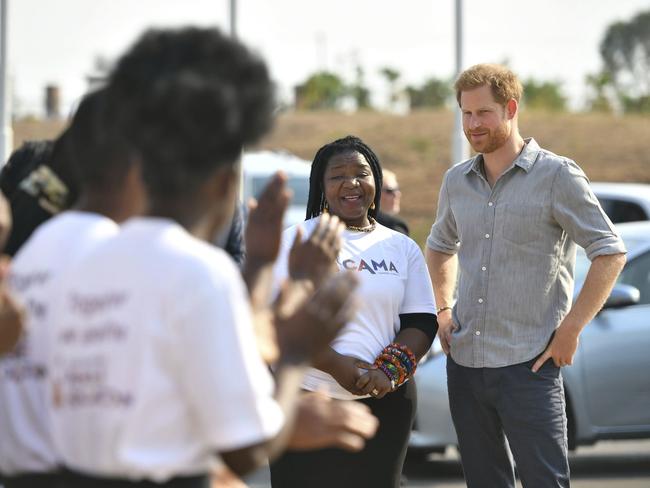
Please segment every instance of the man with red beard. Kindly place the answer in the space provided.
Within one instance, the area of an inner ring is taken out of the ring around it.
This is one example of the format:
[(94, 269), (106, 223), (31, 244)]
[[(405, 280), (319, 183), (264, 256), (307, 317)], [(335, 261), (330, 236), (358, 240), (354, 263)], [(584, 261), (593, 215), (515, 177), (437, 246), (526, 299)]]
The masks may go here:
[[(565, 402), (560, 368), (572, 364), (580, 332), (602, 306), (625, 262), (625, 247), (591, 191), (585, 173), (571, 160), (542, 149), (533, 138), (523, 139), (518, 130), (518, 111), (523, 88), (515, 74), (503, 66), (483, 64), (470, 67), (455, 81), (456, 95), (463, 114), (464, 133), (478, 155), (447, 170), (440, 192), (437, 217), (427, 241), (426, 255), (438, 307), (439, 336), (447, 358), (448, 389), (451, 411), (458, 438), (463, 467), (468, 487), (515, 488), (515, 478), (508, 444), (524, 487), (569, 487)], [(576, 245), (583, 247), (592, 263), (583, 288), (572, 306)], [(458, 290), (454, 304), (454, 292), (458, 275)]]

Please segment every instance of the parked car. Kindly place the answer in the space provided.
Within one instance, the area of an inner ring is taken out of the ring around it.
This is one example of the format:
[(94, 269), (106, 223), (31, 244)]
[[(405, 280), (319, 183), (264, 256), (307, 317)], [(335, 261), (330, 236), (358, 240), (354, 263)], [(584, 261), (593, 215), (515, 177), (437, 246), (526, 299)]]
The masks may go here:
[(650, 184), (620, 183), (606, 183), (596, 182), (591, 184), (592, 189), (600, 202), (605, 212), (614, 223), (620, 223), (638, 221), (650, 220)]
[(288, 185), (293, 193), (293, 197), (285, 215), (284, 223), (285, 227), (296, 224), (305, 220), (309, 188), (309, 177), (311, 169), (311, 163), (287, 152), (277, 151), (261, 151), (257, 152), (245, 152), (242, 157), (242, 175), (241, 196), (244, 202), (248, 201), (251, 197), (258, 197), (272, 175), (281, 170), (288, 175)]
[[(562, 369), (567, 405), (569, 448), (574, 449), (579, 445), (592, 444), (602, 439), (650, 438), (650, 221), (617, 225), (628, 250), (627, 263), (603, 309), (583, 330), (573, 365)], [(413, 458), (433, 452), (442, 452), (448, 446), (457, 444), (448, 404), (446, 377), (446, 358), (436, 338), (430, 358), (418, 367), (416, 374), (418, 389), (418, 403), (415, 426), (411, 436), (409, 454)], [(576, 265), (576, 291), (582, 286), (590, 262), (584, 252), (579, 248)]]

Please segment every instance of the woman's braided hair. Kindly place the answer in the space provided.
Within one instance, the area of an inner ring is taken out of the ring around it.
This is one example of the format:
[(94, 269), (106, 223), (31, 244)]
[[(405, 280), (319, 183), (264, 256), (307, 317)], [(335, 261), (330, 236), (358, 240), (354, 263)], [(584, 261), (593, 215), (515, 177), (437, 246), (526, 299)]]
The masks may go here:
[(336, 140), (321, 147), (317, 152), (312, 163), (310, 177), (310, 184), (306, 215), (306, 220), (318, 216), (323, 212), (326, 200), (324, 195), (323, 186), (324, 174), (328, 163), (332, 157), (341, 154), (353, 152), (357, 152), (364, 156), (371, 168), (376, 188), (374, 200), (374, 207), (369, 210), (369, 215), (375, 217), (379, 209), (381, 196), (382, 178), (382, 170), (378, 159), (375, 153), (360, 138), (350, 135), (343, 138)]

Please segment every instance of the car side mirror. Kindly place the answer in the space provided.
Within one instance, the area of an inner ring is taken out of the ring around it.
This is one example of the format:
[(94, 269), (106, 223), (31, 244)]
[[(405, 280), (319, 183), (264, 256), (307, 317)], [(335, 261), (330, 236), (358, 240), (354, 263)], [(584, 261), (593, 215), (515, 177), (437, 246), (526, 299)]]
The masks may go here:
[(623, 284), (616, 284), (613, 288), (602, 309), (620, 308), (637, 304), (640, 300), (640, 291), (635, 287)]

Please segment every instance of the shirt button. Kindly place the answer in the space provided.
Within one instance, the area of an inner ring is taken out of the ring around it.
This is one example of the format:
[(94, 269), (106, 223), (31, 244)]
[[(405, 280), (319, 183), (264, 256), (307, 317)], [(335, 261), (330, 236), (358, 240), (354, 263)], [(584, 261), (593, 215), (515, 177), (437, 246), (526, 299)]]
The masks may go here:
[(493, 202), (489, 202), (488, 205), (489, 206), (491, 207), (495, 204)]
[(481, 332), (477, 330), (475, 333), (476, 336), (480, 336), (481, 334)]
[(483, 270), (481, 271), (485, 271), (488, 269), (484, 266), (483, 265), (481, 269)]
[(488, 233), (489, 234), (485, 234), (485, 238), (488, 239), (490, 238), (490, 234)]
[(481, 298), (479, 298), (478, 301), (478, 303), (483, 303), (484, 300)]

